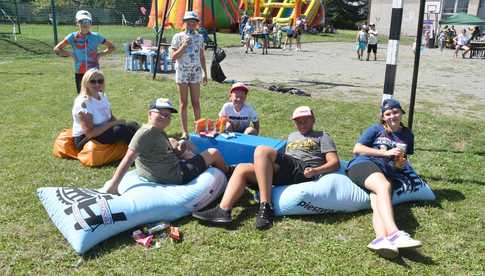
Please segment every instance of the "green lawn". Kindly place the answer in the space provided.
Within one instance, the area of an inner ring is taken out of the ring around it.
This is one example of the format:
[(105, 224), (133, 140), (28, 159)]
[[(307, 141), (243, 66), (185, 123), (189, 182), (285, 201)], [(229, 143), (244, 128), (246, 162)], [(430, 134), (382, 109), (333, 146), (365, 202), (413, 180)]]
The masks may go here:
[[(440, 116), (429, 113), (416, 113), (415, 120), (416, 154), (410, 159), (418, 172), (429, 182), (438, 197), (435, 203), (402, 204), (395, 208), (398, 225), (425, 243), (418, 252), (404, 252), (399, 260), (389, 261), (378, 257), (367, 250), (366, 245), (373, 237), (370, 212), (277, 218), (274, 228), (264, 232), (254, 230), (254, 216), (258, 207), (247, 197), (235, 211), (238, 222), (234, 229), (208, 228), (189, 218), (178, 221), (185, 240), (179, 244), (164, 244), (161, 249), (147, 250), (134, 244), (127, 233), (123, 233), (100, 244), (85, 255), (82, 262), (52, 223), (36, 196), (36, 188), (49, 186), (99, 187), (115, 172), (113, 166), (92, 169), (83, 167), (75, 160), (57, 159), (51, 155), (53, 140), (62, 129), (71, 126), (71, 106), (75, 95), (71, 64), (67, 60), (56, 57), (50, 53), (49, 35), (44, 27), (23, 28), (21, 39), (46, 42), (45, 51), (39, 54), (16, 47), (4, 40), (0, 40), (0, 140), (2, 144), (0, 155), (0, 176), (2, 189), (0, 215), (0, 274), (142, 274), (269, 274), (439, 274), (483, 275), (485, 259), (484, 217), (485, 125), (484, 120), (476, 121)], [(312, 106), (316, 110), (317, 128), (327, 130), (336, 142), (342, 159), (351, 159), (351, 150), (360, 132), (375, 121), (378, 111), (376, 106), (308, 98), (275, 93), (254, 89), (247, 99), (261, 115), (262, 135), (283, 138), (293, 129), (288, 117), (295, 107), (303, 104)], [(109, 95), (115, 116), (144, 123), (148, 101), (157, 97), (169, 97), (178, 103), (175, 83), (161, 76), (153, 82), (148, 74), (122, 72), (122, 54), (114, 54), (104, 68)], [(211, 82), (201, 90), (202, 114), (213, 119), (225, 101), (228, 86)], [(139, 34), (135, 28), (123, 28), (127, 32), (111, 33), (103, 26), (99, 30), (117, 44)], [(237, 44), (237, 35), (220, 35), (225, 45)], [(174, 135), (179, 133), (179, 120), (175, 117), (167, 133)], [(72, 29), (65, 27), (64, 33)]]
[[(31, 54), (40, 55), (51, 54), (54, 45), (53, 30), (52, 25), (33, 25), (23, 24), (21, 27), (21, 35), (17, 35), (17, 41), (7, 40), (5, 35), (0, 35), (0, 57), (5, 56), (13, 56), (17, 58), (30, 56)], [(91, 30), (100, 33), (108, 39), (115, 43), (118, 53), (123, 53), (122, 43), (130, 42), (139, 35), (147, 39), (155, 40), (155, 34), (152, 28), (141, 27), (128, 27), (108, 25), (95, 26)], [(334, 34), (305, 34), (302, 39), (302, 42), (348, 42), (355, 41), (356, 31), (350, 30), (339, 30)], [(217, 33), (218, 44), (222, 47), (240, 46), (239, 35), (232, 33)], [(62, 25), (58, 27), (58, 41), (62, 40), (66, 35), (75, 30), (75, 26)], [(401, 37), (401, 44), (412, 44), (412, 39), (407, 37)], [(174, 32), (173, 30), (166, 30), (164, 36), (170, 39)], [(386, 43), (388, 37), (380, 36), (380, 43)]]

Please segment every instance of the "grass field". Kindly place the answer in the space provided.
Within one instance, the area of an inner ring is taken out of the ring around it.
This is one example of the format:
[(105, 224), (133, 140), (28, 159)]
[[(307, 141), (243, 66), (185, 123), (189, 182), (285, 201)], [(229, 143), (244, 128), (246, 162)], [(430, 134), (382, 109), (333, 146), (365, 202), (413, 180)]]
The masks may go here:
[[(100, 244), (80, 259), (51, 222), (36, 195), (36, 189), (44, 186), (99, 187), (115, 172), (113, 166), (92, 169), (83, 167), (78, 161), (58, 159), (51, 155), (53, 140), (62, 129), (71, 126), (71, 107), (75, 95), (71, 62), (52, 55), (49, 31), (45, 26), (23, 26), (20, 41), (42, 41), (37, 44), (23, 44), (21, 49), (5, 39), (0, 39), (0, 140), (2, 145), (0, 153), (0, 177), (2, 189), (0, 215), (0, 274), (142, 274), (264, 274), (368, 274), (483, 275), (485, 259), (484, 227), (485, 223), (485, 179), (485, 124), (483, 120), (468, 120), (434, 115), (430, 112), (416, 113), (415, 120), (416, 152), (411, 161), (416, 169), (431, 185), (437, 196), (436, 202), (403, 204), (395, 208), (398, 225), (425, 243), (421, 250), (404, 252), (395, 262), (382, 259), (368, 251), (365, 246), (373, 237), (370, 212), (277, 218), (274, 228), (264, 232), (254, 230), (254, 217), (258, 207), (246, 198), (235, 210), (237, 222), (233, 230), (206, 227), (187, 217), (178, 221), (185, 240), (179, 244), (164, 244), (161, 249), (147, 250), (134, 244), (128, 233), (123, 233)], [(257, 110), (261, 118), (262, 135), (283, 138), (292, 130), (291, 122), (286, 119), (295, 107), (303, 104), (312, 106), (316, 110), (317, 128), (327, 130), (335, 140), (342, 160), (351, 158), (351, 150), (360, 132), (375, 121), (378, 110), (376, 106), (308, 98), (254, 90), (247, 99)], [(178, 103), (175, 83), (161, 76), (155, 82), (145, 73), (127, 73), (122, 70), (122, 55), (119, 51), (102, 63), (106, 76), (107, 88), (114, 114), (122, 118), (142, 122), (146, 120), (146, 107), (149, 100), (162, 96), (171, 98)], [(225, 100), (228, 86), (211, 82), (201, 90), (202, 115), (214, 118)], [(118, 44), (140, 34), (133, 27), (113, 32), (100, 26), (100, 32)], [(238, 44), (237, 35), (221, 35), (221, 43), (232, 46)], [(179, 120), (175, 117), (167, 133), (173, 135), (179, 134)], [(72, 29), (65, 27), (60, 33), (66, 33)]]

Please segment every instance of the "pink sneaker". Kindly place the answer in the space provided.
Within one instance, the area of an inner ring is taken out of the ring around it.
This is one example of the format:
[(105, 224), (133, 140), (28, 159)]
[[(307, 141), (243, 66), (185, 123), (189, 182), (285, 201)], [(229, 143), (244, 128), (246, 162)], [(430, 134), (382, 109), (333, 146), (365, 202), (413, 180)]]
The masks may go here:
[(413, 239), (407, 232), (401, 231), (397, 231), (386, 238), (392, 243), (392, 244), (398, 248), (416, 248), (422, 246), (422, 243), (418, 240)]
[(397, 257), (399, 253), (398, 248), (394, 245), (387, 239), (384, 237), (379, 237), (381, 238), (377, 238), (367, 245), (367, 247), (371, 250), (375, 252), (379, 255), (387, 259), (393, 259)]

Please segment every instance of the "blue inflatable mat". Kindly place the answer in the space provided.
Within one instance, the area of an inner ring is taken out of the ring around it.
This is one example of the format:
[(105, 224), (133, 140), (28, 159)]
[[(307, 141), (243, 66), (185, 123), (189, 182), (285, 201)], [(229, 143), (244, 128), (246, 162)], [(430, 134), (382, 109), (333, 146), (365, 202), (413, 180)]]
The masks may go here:
[(103, 240), (141, 224), (158, 221), (173, 221), (190, 214), (194, 211), (204, 208), (224, 192), (227, 181), (225, 176), (219, 169), (209, 168), (208, 170), (186, 185), (165, 185), (149, 182), (142, 178), (138, 177), (135, 171), (131, 171), (126, 174), (119, 186), (120, 196), (102, 193), (92, 189), (61, 187), (54, 187), (38, 188), (37, 194), (52, 221), (68, 241), (76, 252), (82, 254)]
[[(308, 182), (285, 186), (274, 186), (272, 194), (272, 199), (276, 216), (289, 215), (321, 214), (339, 212), (353, 212), (366, 209), (370, 209), (370, 201), (368, 193), (354, 183), (345, 175), (346, 161), (341, 161), (339, 171), (334, 173), (327, 174), (315, 181)], [(392, 199), (392, 203), (395, 204), (412, 201), (430, 201), (435, 199), (435, 195), (426, 182), (419, 177), (409, 164), (405, 169), (411, 177), (408, 182), (393, 183), (394, 186)]]

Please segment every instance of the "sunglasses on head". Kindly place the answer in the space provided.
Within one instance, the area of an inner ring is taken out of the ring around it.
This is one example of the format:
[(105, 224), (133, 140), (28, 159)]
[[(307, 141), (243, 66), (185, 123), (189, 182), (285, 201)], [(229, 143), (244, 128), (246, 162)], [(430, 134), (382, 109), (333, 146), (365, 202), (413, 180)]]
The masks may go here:
[(104, 83), (104, 79), (91, 79), (89, 82), (89, 83), (94, 84), (102, 84)]

